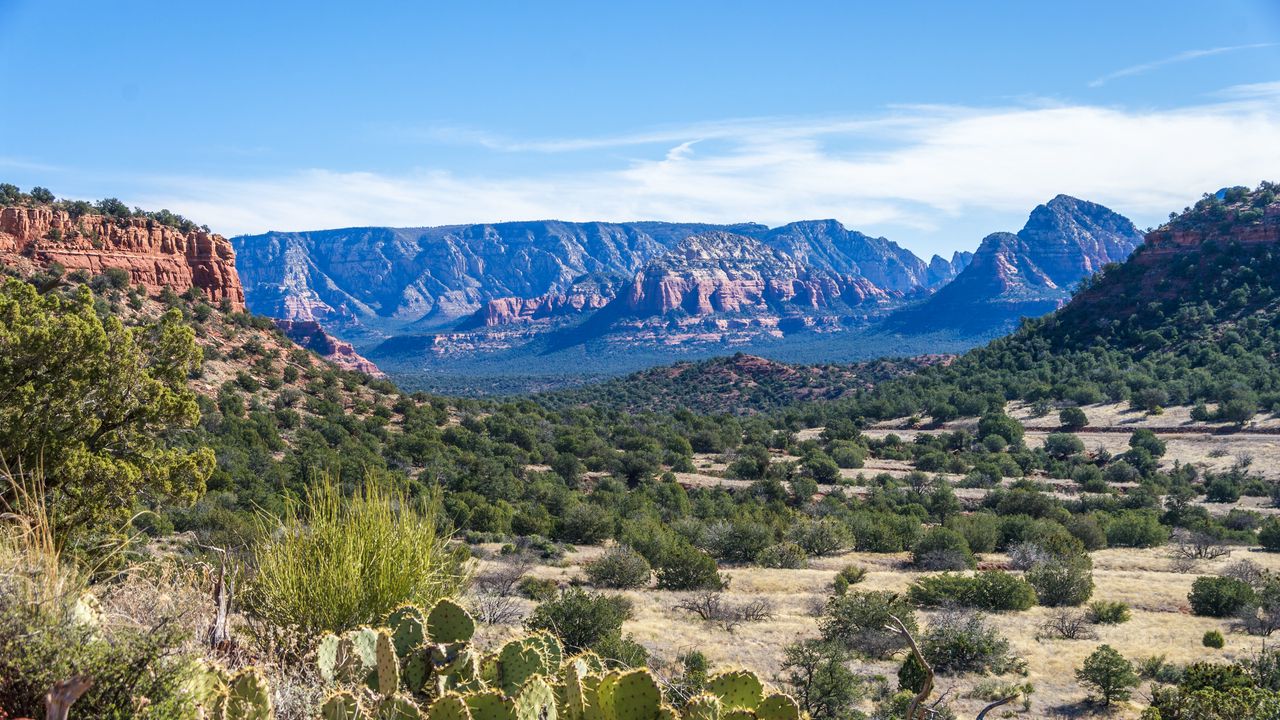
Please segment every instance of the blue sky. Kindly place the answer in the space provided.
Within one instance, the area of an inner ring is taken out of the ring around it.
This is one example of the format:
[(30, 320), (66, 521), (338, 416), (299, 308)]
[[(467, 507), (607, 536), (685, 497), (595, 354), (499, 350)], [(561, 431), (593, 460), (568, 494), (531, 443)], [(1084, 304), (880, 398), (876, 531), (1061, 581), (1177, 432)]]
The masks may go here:
[(1273, 0), (1200, 2), (644, 2), (300, 3), (76, 2), (0, 0), (0, 179), (75, 197), (116, 196), (143, 207), (170, 207), (227, 234), (371, 224), (418, 225), (523, 219), (760, 221), (770, 224), (825, 216), (898, 241), (921, 254), (973, 248), (988, 231), (1018, 229), (1032, 206), (1062, 192), (1102, 202), (1147, 226), (1218, 186), (1280, 179), (1280, 3)]

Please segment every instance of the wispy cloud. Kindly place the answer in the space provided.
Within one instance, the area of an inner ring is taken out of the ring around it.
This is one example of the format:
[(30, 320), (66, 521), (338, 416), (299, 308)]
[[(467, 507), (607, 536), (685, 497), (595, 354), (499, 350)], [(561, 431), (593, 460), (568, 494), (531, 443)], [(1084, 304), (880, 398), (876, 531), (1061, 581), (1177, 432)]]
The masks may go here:
[(1202, 49), (1195, 49), (1186, 51), (1161, 59), (1124, 68), (1102, 76), (1090, 82), (1089, 87), (1100, 87), (1113, 80), (1121, 78), (1143, 74), (1166, 66), (1217, 55), (1246, 50), (1274, 47), (1277, 43), (1256, 43), (1250, 44)]
[[(653, 138), (653, 148), (636, 147), (628, 159), (606, 159), (586, 169), (479, 174), (433, 168), (398, 174), (313, 169), (256, 179), (177, 177), (151, 178), (149, 189), (128, 200), (143, 206), (170, 207), (228, 234), (370, 225), (413, 226), (529, 219), (608, 220), (758, 221), (773, 225), (805, 218), (837, 218), (848, 225), (897, 237), (940, 227), (953, 235), (924, 243), (935, 249), (970, 246), (979, 238), (971, 232), (956, 234), (953, 227), (965, 217), (1001, 215), (1020, 222), (1030, 208), (1061, 192), (1101, 202), (1145, 224), (1220, 186), (1274, 179), (1280, 164), (1280, 97), (1257, 92), (1239, 92), (1222, 101), (1176, 110), (1138, 111), (1088, 105), (894, 108), (878, 118), (740, 120), (612, 137), (610, 147), (625, 144), (627, 138)], [(529, 154), (555, 147), (586, 147), (586, 141), (520, 142)]]

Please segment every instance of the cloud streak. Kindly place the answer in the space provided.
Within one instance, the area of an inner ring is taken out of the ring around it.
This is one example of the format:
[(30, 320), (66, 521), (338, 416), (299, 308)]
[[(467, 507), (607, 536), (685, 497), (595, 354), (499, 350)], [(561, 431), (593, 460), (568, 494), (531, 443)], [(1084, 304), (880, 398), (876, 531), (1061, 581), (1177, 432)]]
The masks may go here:
[[(808, 218), (837, 218), (847, 225), (933, 246), (971, 247), (980, 236), (954, 230), (968, 216), (1010, 217), (1009, 227), (988, 226), (983, 230), (1015, 229), (1031, 208), (1061, 192), (1103, 203), (1143, 224), (1152, 223), (1208, 190), (1274, 178), (1280, 163), (1280, 96), (1247, 92), (1230, 96), (1247, 98), (1169, 111), (1135, 111), (1087, 105), (988, 108), (948, 107), (897, 108), (880, 118), (744, 120), (614, 138), (604, 147), (635, 146), (634, 157), (587, 170), (484, 175), (430, 168), (396, 175), (314, 169), (255, 179), (157, 178), (132, 202), (149, 207), (170, 207), (228, 234), (372, 225), (412, 226), (541, 219), (626, 221), (643, 219), (720, 222), (758, 221), (772, 225)], [(593, 145), (586, 141), (527, 142), (525, 150), (506, 145), (501, 152), (578, 152)]]
[(1100, 87), (1113, 80), (1147, 73), (1166, 66), (1217, 55), (1246, 50), (1274, 47), (1277, 43), (1256, 43), (1250, 44), (1203, 49), (1188, 50), (1165, 58), (1120, 69), (1095, 79), (1089, 83), (1089, 87)]

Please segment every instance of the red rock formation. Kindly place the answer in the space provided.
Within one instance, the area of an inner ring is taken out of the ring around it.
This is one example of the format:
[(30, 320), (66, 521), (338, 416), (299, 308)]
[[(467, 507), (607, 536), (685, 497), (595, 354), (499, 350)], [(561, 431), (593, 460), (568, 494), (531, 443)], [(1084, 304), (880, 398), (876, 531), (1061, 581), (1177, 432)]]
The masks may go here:
[(340, 340), (327, 333), (320, 324), (314, 321), (293, 321), (276, 319), (275, 323), (285, 335), (302, 347), (312, 351), (341, 368), (360, 372), (377, 377), (385, 377), (384, 373), (371, 361), (358, 354), (351, 344)]
[(478, 323), (488, 327), (541, 320), (559, 316), (576, 314), (599, 309), (608, 303), (611, 298), (595, 293), (551, 293), (532, 298), (507, 297), (491, 300), (478, 313)]
[(167, 286), (180, 294), (193, 286), (199, 288), (215, 303), (227, 299), (235, 309), (244, 309), (244, 295), (236, 269), (232, 244), (222, 236), (200, 230), (186, 232), (146, 218), (119, 219), (101, 215), (89, 215), (73, 218), (65, 211), (47, 207), (6, 207), (0, 210), (0, 260), (9, 264), (34, 263), (43, 267), (56, 262), (70, 271), (84, 270), (97, 275), (107, 268), (120, 268), (129, 271), (133, 283), (144, 286), (153, 296)]

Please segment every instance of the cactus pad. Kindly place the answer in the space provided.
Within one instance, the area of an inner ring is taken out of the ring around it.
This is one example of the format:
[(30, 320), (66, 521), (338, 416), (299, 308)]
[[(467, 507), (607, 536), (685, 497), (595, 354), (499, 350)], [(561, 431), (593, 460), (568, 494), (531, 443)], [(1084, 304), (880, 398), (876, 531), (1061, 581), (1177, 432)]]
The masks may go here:
[(353, 694), (343, 691), (331, 695), (322, 705), (320, 709), (320, 720), (361, 720), (362, 718), (357, 698)]
[(735, 708), (725, 713), (722, 717), (722, 720), (757, 720), (755, 713), (751, 710), (743, 708)]
[(245, 668), (234, 675), (229, 684), (224, 713), (225, 720), (270, 720), (273, 716), (270, 690), (264, 676), (255, 668)]
[(376, 648), (376, 690), (383, 695), (390, 696), (397, 692), (400, 683), (399, 660), (396, 654), (390, 630), (383, 629), (378, 632)]
[(427, 720), (472, 720), (471, 714), (464, 698), (456, 693), (447, 693), (437, 698), (430, 706), (427, 711)]
[(613, 720), (656, 720), (662, 704), (662, 695), (656, 681), (647, 669), (638, 669), (626, 673), (619, 677), (613, 686), (611, 701)]
[(763, 694), (763, 687), (761, 682), (755, 674), (747, 671), (733, 671), (714, 676), (706, 683), (706, 691), (720, 698), (726, 709), (740, 708), (752, 710), (758, 706)]
[(557, 720), (557, 708), (555, 702), (555, 693), (549, 684), (539, 676), (535, 676), (526, 683), (514, 699), (515, 716), (517, 720)]
[(490, 690), (470, 694), (465, 697), (466, 703), (471, 714), (472, 720), (515, 720), (514, 702), (499, 692)]
[(406, 689), (413, 693), (421, 692), (427, 685), (432, 673), (432, 667), (425, 651), (420, 649), (411, 654), (403, 663), (401, 671), (401, 681)]
[(427, 619), (428, 633), (432, 642), (439, 643), (452, 643), (469, 641), (475, 632), (475, 621), (467, 611), (455, 602), (446, 598), (437, 602), (430, 612)]
[(691, 698), (686, 704), (684, 711), (684, 720), (719, 720), (721, 715), (723, 705), (719, 697), (706, 693), (702, 693)]
[(559, 668), (563, 662), (563, 647), (558, 638), (548, 633), (539, 632), (527, 637), (525, 642), (538, 648), (545, 659), (545, 663), (548, 671)]
[(395, 649), (398, 656), (403, 657), (408, 657), (412, 651), (421, 646), (426, 641), (426, 620), (422, 610), (414, 605), (404, 605), (390, 612), (385, 623), (390, 628)]
[(785, 694), (775, 693), (764, 697), (756, 708), (756, 714), (759, 720), (800, 720), (800, 711), (798, 705), (794, 699)]
[(509, 696), (514, 696), (529, 678), (539, 674), (546, 674), (548, 670), (545, 656), (538, 643), (525, 640), (513, 640), (502, 647), (498, 659), (498, 684), (500, 689)]

